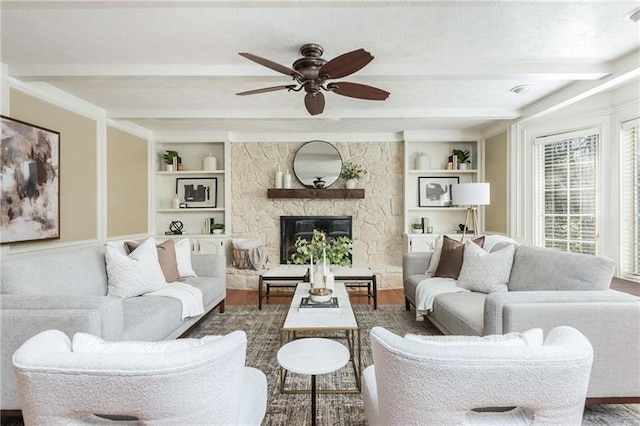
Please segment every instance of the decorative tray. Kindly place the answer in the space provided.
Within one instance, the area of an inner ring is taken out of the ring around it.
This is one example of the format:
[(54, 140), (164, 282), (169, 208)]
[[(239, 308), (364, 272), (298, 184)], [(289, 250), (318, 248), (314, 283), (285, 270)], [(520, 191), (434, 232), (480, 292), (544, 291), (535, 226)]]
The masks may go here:
[(339, 308), (338, 301), (337, 297), (332, 297), (330, 302), (322, 303), (317, 303), (310, 301), (308, 297), (303, 297), (300, 304), (300, 310), (315, 309), (323, 309), (332, 308), (336, 309)]

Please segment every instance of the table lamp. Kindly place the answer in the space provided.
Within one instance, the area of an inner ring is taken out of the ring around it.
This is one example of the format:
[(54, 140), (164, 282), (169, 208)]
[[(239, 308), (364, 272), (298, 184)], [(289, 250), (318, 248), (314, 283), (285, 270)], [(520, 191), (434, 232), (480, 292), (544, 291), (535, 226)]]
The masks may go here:
[(470, 216), (472, 216), (474, 236), (478, 231), (477, 208), (478, 205), (490, 205), (490, 183), (464, 183), (460, 184), (452, 184), (452, 203), (455, 205), (464, 206), (468, 206), (463, 230), (461, 240), (463, 242)]

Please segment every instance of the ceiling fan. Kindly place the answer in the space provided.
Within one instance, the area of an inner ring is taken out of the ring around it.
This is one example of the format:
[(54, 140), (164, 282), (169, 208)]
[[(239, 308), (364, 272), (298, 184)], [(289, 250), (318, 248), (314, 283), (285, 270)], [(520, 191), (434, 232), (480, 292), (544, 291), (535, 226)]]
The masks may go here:
[(242, 56), (268, 68), (292, 77), (298, 84), (282, 85), (236, 93), (241, 96), (263, 93), (287, 89), (289, 91), (298, 91), (305, 90), (305, 107), (311, 115), (321, 114), (324, 110), (325, 100), (322, 91), (332, 92), (344, 96), (369, 100), (385, 100), (389, 96), (389, 92), (370, 86), (351, 82), (333, 82), (327, 83), (328, 80), (343, 78), (356, 72), (361, 69), (375, 58), (362, 48), (341, 55), (329, 61), (321, 57), (324, 51), (323, 47), (317, 44), (304, 44), (298, 52), (303, 56), (294, 62), (291, 68), (249, 53), (238, 53)]

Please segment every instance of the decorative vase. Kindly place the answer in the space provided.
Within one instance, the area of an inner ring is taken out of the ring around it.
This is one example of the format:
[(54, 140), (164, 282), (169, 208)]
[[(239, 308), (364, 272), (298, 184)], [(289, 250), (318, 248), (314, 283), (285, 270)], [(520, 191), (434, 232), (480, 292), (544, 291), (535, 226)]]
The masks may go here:
[(217, 158), (211, 153), (208, 154), (208, 155), (203, 158), (203, 170), (206, 171), (216, 171), (217, 169)]
[(431, 168), (431, 157), (427, 154), (420, 152), (416, 157), (416, 170), (430, 170)]
[(356, 185), (356, 181), (353, 179), (348, 179), (347, 181), (346, 179), (345, 185), (346, 189), (355, 189)]
[(467, 170), (468, 168), (468, 163), (461, 163), (458, 165), (458, 169), (461, 170)]

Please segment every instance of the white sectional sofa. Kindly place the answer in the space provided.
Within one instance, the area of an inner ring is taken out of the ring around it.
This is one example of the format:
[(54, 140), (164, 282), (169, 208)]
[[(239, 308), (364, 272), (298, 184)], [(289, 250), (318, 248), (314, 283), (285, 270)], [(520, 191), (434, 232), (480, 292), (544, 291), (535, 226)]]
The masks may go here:
[[(606, 402), (597, 398), (607, 398), (607, 402), (640, 402), (640, 297), (609, 289), (615, 266), (613, 261), (602, 257), (562, 252), (533, 246), (522, 245), (516, 247), (506, 291), (485, 294), (476, 291), (440, 293), (434, 297), (432, 308), (425, 316), (445, 334), (466, 335), (485, 335), (524, 331), (533, 328), (542, 328), (545, 334), (555, 327), (564, 325), (576, 328), (588, 338), (594, 348), (594, 362), (587, 396), (594, 402)], [(429, 276), (425, 274), (433, 252), (405, 253), (403, 260), (403, 283), (407, 311), (416, 305), (416, 288), (419, 284), (430, 285)]]
[(2, 288), (0, 296), (1, 344), (1, 407), (3, 411), (20, 409), (11, 358), (14, 352), (28, 339), (45, 330), (58, 329), (70, 336), (77, 332), (86, 332), (110, 341), (123, 340), (139, 340), (156, 341), (176, 338), (184, 333), (207, 313), (216, 307), (223, 313), (226, 294), (226, 259), (223, 255), (203, 254), (191, 254), (191, 262), (197, 277), (186, 278), (181, 281), (199, 288), (203, 293), (204, 314), (182, 320), (182, 304), (178, 299), (158, 296), (145, 296), (122, 298), (107, 296), (108, 288), (104, 246), (91, 246), (12, 256), (2, 260)]

